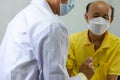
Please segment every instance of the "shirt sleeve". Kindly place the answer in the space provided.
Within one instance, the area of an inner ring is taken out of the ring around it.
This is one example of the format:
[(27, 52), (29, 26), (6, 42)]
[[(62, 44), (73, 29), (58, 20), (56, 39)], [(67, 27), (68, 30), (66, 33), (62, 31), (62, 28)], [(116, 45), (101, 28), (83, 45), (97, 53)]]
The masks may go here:
[(51, 24), (48, 30), (45, 41), (44, 42), (42, 47), (43, 49), (43, 72), (44, 80), (68, 80), (69, 77), (68, 76), (65, 65), (66, 63), (66, 59), (68, 47), (68, 42), (67, 35), (68, 37), (67, 31), (61, 24), (55, 23), (53, 24)]
[[(113, 52), (115, 55), (115, 53), (114, 52), (117, 52), (116, 53), (116, 56), (114, 58), (114, 60), (113, 60), (109, 70), (109, 74), (112, 75), (120, 75), (120, 47), (116, 47), (118, 48), (114, 48), (117, 50), (113, 50), (115, 51)], [(118, 45), (119, 45), (119, 44), (118, 43)]]
[(75, 76), (74, 79), (70, 78), (67, 72), (66, 67), (66, 61), (68, 49), (68, 33), (66, 28), (60, 23), (53, 23), (49, 25), (49, 26), (44, 33), (42, 38), (40, 39), (39, 46), (39, 54), (41, 54), (37, 56), (41, 56), (36, 59), (38, 59), (39, 67), (40, 65), (42, 66), (38, 69), (42, 68), (42, 74), (43, 72), (42, 78), (43, 76), (44, 80), (82, 80), (81, 76), (79, 75)]

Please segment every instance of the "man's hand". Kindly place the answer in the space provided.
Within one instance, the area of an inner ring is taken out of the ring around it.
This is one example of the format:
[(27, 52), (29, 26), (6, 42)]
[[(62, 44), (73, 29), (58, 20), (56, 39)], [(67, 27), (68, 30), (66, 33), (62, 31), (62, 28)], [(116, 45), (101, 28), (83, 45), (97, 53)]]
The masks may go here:
[(93, 59), (90, 57), (88, 57), (82, 64), (80, 67), (79, 72), (81, 72), (85, 74), (88, 79), (89, 80), (91, 80), (89, 79), (93, 76), (94, 72)]
[(107, 80), (119, 80), (117, 75), (108, 75), (107, 78)]

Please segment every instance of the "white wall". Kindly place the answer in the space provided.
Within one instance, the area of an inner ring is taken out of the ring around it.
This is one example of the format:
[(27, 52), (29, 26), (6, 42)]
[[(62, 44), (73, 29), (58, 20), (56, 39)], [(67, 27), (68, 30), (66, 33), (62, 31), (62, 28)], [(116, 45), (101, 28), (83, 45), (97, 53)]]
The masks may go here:
[(22, 9), (31, 1), (28, 0), (0, 0), (0, 43), (2, 39), (7, 26), (7, 25), (12, 18)]
[[(72, 13), (70, 13), (64, 17), (61, 17), (61, 18), (65, 23), (68, 27), (67, 27), (69, 31), (70, 34), (80, 31), (87, 29), (87, 24), (84, 18), (84, 15), (86, 7), (87, 4), (92, 1), (96, 1), (94, 0), (74, 0), (76, 1), (76, 5), (74, 9), (70, 12)], [(27, 5), (29, 4), (30, 0), (0, 0), (0, 43), (2, 39), (7, 25), (10, 20), (22, 9)], [(104, 0), (110, 3), (115, 9), (115, 17), (113, 22), (110, 28), (110, 31), (114, 34), (118, 36), (120, 36), (120, 31), (119, 27), (120, 23), (119, 20), (120, 22), (120, 10), (119, 6), (120, 8), (119, 2), (120, 4), (120, 0)]]
[(87, 29), (87, 25), (86, 27), (87, 24), (84, 18), (84, 15), (86, 11), (86, 6), (89, 2), (96, 1), (94, 0), (75, 0), (76, 5), (75, 6), (73, 10), (70, 12), (72, 13), (70, 13), (64, 17), (61, 17), (65, 23), (68, 27), (69, 32), (70, 34), (80, 31)]

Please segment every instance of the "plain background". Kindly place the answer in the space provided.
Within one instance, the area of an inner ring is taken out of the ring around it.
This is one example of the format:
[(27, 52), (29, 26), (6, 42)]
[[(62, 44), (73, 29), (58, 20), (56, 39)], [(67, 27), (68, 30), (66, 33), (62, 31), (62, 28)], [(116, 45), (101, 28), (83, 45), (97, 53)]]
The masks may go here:
[[(70, 34), (85, 30), (86, 28), (87, 30), (87, 24), (84, 18), (84, 14), (86, 10), (86, 6), (89, 2), (94, 1), (96, 0), (75, 0), (76, 5), (75, 6), (73, 10), (67, 15), (63, 17), (60, 17), (66, 25), (68, 30)], [(30, 4), (30, 0), (0, 0), (0, 44), (2, 40), (6, 29), (7, 25), (17, 13), (23, 9), (29, 4)], [(110, 31), (111, 32), (116, 35), (120, 37), (120, 27), (119, 29), (120, 25), (119, 27), (120, 23), (120, 0), (103, 0), (105, 1), (112, 5), (115, 9), (115, 15), (114, 20), (109, 29)]]

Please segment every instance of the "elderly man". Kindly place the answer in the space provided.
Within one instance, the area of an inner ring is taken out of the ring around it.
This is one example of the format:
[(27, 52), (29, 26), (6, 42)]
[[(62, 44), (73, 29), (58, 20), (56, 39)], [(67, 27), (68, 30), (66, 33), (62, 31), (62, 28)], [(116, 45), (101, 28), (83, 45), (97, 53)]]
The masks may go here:
[[(109, 32), (108, 29), (110, 25), (113, 20), (114, 14), (114, 8), (105, 2), (103, 1), (95, 1), (90, 3), (89, 3), (86, 8), (85, 18), (87, 23), (88, 23), (88, 30), (82, 32), (76, 33), (70, 36), (70, 44), (69, 53), (67, 61), (67, 68), (70, 75), (73, 76), (77, 74), (79, 73), (77, 72), (83, 71), (83, 70), (88, 67), (80, 68), (78, 68), (84, 64), (83, 61), (88, 57), (92, 57), (93, 59), (93, 64), (95, 69), (95, 73), (91, 79), (89, 80), (117, 80), (118, 76), (119, 74), (120, 76), (120, 42), (119, 38)], [(90, 73), (86, 70), (85, 72), (86, 72)]]

